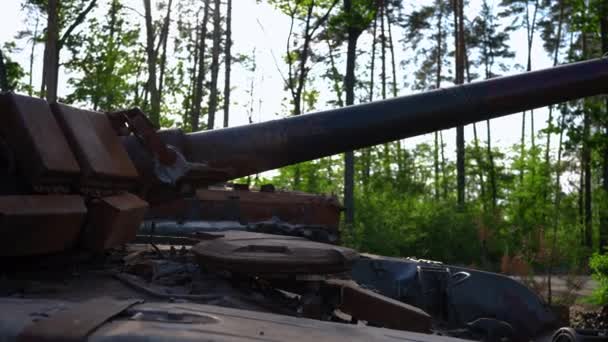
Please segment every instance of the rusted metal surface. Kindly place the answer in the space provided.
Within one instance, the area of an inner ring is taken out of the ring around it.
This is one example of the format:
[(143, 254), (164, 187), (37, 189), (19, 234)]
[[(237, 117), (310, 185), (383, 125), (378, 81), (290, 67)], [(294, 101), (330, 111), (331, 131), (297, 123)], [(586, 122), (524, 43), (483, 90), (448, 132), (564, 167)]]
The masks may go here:
[(266, 221), (275, 218), (288, 223), (315, 225), (325, 225), (329, 227), (338, 227), (342, 207), (336, 197), (295, 192), (269, 192), (242, 190), (200, 189), (196, 191), (197, 198), (201, 201), (202, 213), (202, 219), (213, 220), (224, 219), (233, 219), (245, 223)]
[(85, 341), (90, 334), (110, 319), (136, 304), (142, 303), (142, 301), (137, 299), (132, 299), (119, 301), (108, 297), (99, 297), (86, 302), (74, 305), (68, 309), (57, 312), (46, 318), (42, 318), (26, 327), (16, 340), (19, 342), (60, 342), (74, 342)]
[(170, 165), (174, 163), (176, 159), (175, 151), (171, 149), (162, 141), (157, 133), (157, 129), (147, 117), (143, 111), (139, 108), (109, 113), (107, 114), (116, 132), (124, 132), (125, 127), (130, 132), (134, 134), (147, 149), (156, 156), (161, 163), (166, 165)]
[(20, 256), (50, 253), (62, 251), (73, 247), (78, 237), (87, 211), (82, 197), (75, 195), (24, 195), (22, 196), (0, 196), (0, 226), (2, 230), (2, 239), (0, 239), (0, 256)]
[[(181, 342), (196, 341), (232, 342), (237, 341), (295, 341), (308, 342), (331, 341), (382, 341), (440, 342), (463, 341), (458, 339), (442, 336), (430, 335), (356, 325), (348, 325), (287, 316), (190, 303), (170, 303), (149, 302), (131, 306), (89, 334), (87, 341), (96, 342), (112, 342), (123, 341), (146, 342), (175, 341)], [(69, 312), (80, 305), (66, 301), (48, 300), (0, 299), (0, 306), (7, 309), (0, 311), (0, 334), (6, 341), (14, 341), (24, 328), (24, 322), (30, 322), (38, 317), (51, 316), (58, 311)]]
[(418, 308), (381, 295), (366, 289), (361, 288), (355, 282), (335, 279), (329, 279), (324, 282), (325, 285), (338, 289), (340, 293), (340, 302), (337, 308), (357, 319), (364, 320), (386, 328), (427, 333), (431, 332), (432, 319), (430, 315)]
[(351, 249), (332, 245), (313, 242), (302, 238), (245, 232), (226, 232), (216, 239), (204, 241), (192, 248), (201, 266), (245, 274), (275, 274), (279, 275), (298, 274), (315, 274), (338, 273), (350, 270), (353, 263), (358, 257), (358, 253)]
[(137, 196), (129, 193), (124, 194), (93, 199), (88, 206), (89, 212), (88, 221), (83, 233), (83, 244), (86, 249), (97, 251), (101, 251), (105, 249), (122, 245), (135, 239), (139, 227), (143, 220), (148, 204)]
[(211, 225), (216, 222), (218, 227), (224, 222), (234, 222), (228, 227), (219, 229), (247, 230), (257, 232), (273, 234), (302, 236), (315, 241), (333, 243), (338, 243), (340, 234), (338, 228), (342, 208), (336, 196), (320, 195), (297, 192), (277, 191), (259, 191), (243, 189), (239, 190), (228, 188), (197, 189), (196, 197), (180, 198), (152, 205), (146, 216), (147, 220), (156, 223), (160, 235), (188, 236), (197, 232), (215, 230)]
[(522, 111), (579, 98), (596, 95), (608, 91), (608, 59), (599, 59), (483, 81), (407, 96), (266, 122), (236, 127), (187, 134), (184, 138), (188, 145), (183, 153), (190, 162), (207, 163), (210, 168), (227, 168), (233, 171), (225, 178), (209, 179), (212, 183), (236, 178), (274, 169), (299, 162), (315, 159), (365, 147), (515, 113)]
[(138, 174), (118, 136), (112, 127), (108, 118), (105, 114), (76, 108), (62, 104), (54, 104), (50, 106), (62, 127), (79, 162), (83, 173), (82, 187), (98, 188), (129, 189), (133, 187), (138, 178)]
[(80, 172), (79, 166), (63, 134), (46, 101), (31, 97), (17, 95), (10, 93), (2, 93), (0, 97), (0, 117), (2, 121), (0, 128), (0, 133), (8, 147), (12, 148), (12, 155), (17, 162), (19, 167), (20, 176), (25, 178), (29, 184), (41, 190), (69, 185), (75, 182)]

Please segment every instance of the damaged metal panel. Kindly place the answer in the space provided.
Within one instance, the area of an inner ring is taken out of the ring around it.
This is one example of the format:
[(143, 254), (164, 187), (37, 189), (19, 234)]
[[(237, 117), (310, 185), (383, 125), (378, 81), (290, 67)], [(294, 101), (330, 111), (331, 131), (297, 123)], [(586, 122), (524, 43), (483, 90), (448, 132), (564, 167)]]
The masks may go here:
[(52, 104), (51, 107), (66, 135), (82, 169), (83, 177), (81, 181), (83, 188), (93, 188), (132, 189), (137, 181), (138, 174), (125, 149), (106, 115), (102, 113), (79, 109), (63, 104)]
[(65, 187), (74, 183), (79, 175), (80, 169), (64, 135), (50, 109), (46, 101), (36, 98), (7, 93), (2, 93), (0, 97), (0, 119), (2, 123), (0, 127), (0, 133), (7, 145), (1, 153), (11, 153), (17, 162), (19, 169), (19, 176), (24, 177), (27, 183), (34, 187), (35, 191), (66, 191)]
[(137, 196), (129, 193), (124, 194), (99, 198), (91, 200), (88, 206), (89, 211), (88, 222), (83, 232), (83, 246), (87, 249), (97, 251), (101, 251), (108, 248), (116, 247), (134, 240), (137, 234), (137, 231), (143, 220), (148, 204)]
[(324, 284), (340, 289), (340, 302), (338, 306), (339, 309), (357, 319), (366, 321), (376, 325), (392, 329), (412, 331), (426, 333), (430, 333), (432, 325), (432, 318), (423, 310), (360, 287), (355, 282), (335, 279), (325, 280)]
[(0, 226), (2, 230), (2, 239), (0, 239), (0, 256), (21, 256), (43, 254), (63, 251), (72, 248), (76, 242), (87, 211), (82, 197), (75, 195), (24, 195), (22, 196), (0, 196)]

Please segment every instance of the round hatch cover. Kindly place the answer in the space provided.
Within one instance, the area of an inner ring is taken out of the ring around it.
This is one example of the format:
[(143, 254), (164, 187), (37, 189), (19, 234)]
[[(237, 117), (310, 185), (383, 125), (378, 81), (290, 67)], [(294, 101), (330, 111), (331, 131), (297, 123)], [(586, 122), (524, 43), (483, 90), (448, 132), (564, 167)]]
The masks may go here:
[(310, 241), (303, 238), (246, 232), (228, 232), (215, 239), (202, 242), (193, 247), (193, 251), (201, 265), (214, 268), (222, 269), (237, 273), (254, 274), (325, 274), (349, 271), (353, 263), (359, 256), (357, 252), (348, 248)]

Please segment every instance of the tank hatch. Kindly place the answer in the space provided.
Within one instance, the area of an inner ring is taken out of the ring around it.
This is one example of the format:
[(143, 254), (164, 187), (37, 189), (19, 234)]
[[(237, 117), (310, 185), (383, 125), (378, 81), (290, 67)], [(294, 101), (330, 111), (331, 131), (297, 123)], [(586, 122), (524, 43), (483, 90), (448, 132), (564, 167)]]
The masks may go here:
[(221, 269), (237, 273), (246, 274), (324, 274), (339, 273), (349, 271), (353, 263), (359, 256), (357, 252), (351, 249), (327, 244), (319, 243), (296, 237), (246, 232), (229, 232), (222, 234), (212, 235), (209, 240), (201, 242), (194, 247), (193, 251), (201, 265), (217, 269)]

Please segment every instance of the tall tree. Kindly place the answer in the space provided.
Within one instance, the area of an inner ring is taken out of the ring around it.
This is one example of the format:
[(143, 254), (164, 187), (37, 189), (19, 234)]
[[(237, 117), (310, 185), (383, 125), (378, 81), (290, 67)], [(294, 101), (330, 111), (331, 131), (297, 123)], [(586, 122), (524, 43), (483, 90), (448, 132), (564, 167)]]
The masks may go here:
[[(342, 12), (331, 21), (336, 32), (336, 40), (341, 41), (346, 40), (347, 45), (346, 64), (346, 68), (344, 80), (345, 102), (347, 106), (354, 104), (355, 94), (356, 75), (355, 75), (357, 52), (357, 42), (362, 33), (365, 31), (376, 17), (377, 13), (377, 3), (371, 3), (365, 0), (344, 0), (343, 5)], [(353, 228), (355, 215), (354, 198), (355, 176), (355, 157), (353, 151), (349, 151), (344, 154), (344, 200), (345, 210), (344, 222), (347, 228)]]
[[(455, 40), (455, 61), (456, 75), (455, 84), (464, 84), (465, 58), (465, 42), (464, 19), (464, 0), (453, 0), (454, 12)], [(456, 129), (456, 144), (457, 166), (457, 201), (459, 208), (463, 209), (465, 204), (465, 149), (464, 126), (458, 126)]]
[[(160, 56), (160, 66), (158, 85), (158, 99), (161, 104), (163, 101), (163, 93), (165, 82), (165, 76), (167, 65), (167, 46), (169, 38), (169, 33), (171, 21), (171, 16), (172, 6), (173, 0), (169, 0), (167, 4), (167, 10), (162, 27), (159, 44), (162, 46), (158, 47), (161, 49)], [(159, 107), (160, 110), (160, 104)]]
[[(541, 3), (539, 0), (502, 0), (501, 5), (506, 8), (500, 15), (503, 17), (514, 17), (510, 30), (524, 28), (526, 32), (527, 46), (527, 54), (526, 71), (532, 71), (532, 49), (537, 27), (537, 21)], [(521, 147), (520, 158), (525, 158), (525, 151), (526, 121), (526, 110), (522, 114)], [(531, 129), (531, 147), (535, 148), (535, 137), (533, 111), (530, 111)], [(524, 172), (523, 162), (520, 171), (520, 182), (523, 182)]]
[[(436, 0), (433, 5), (425, 6), (408, 14), (405, 23), (405, 39), (415, 53), (414, 60), (422, 60), (421, 64), (415, 68), (413, 90), (439, 89), (446, 78), (444, 70), (450, 65), (447, 58), (448, 52), (447, 38), (450, 27), (447, 19), (452, 9), (446, 1)], [(447, 198), (447, 181), (444, 158), (444, 147), (440, 132), (434, 132), (434, 139), (433, 163), (434, 169), (434, 189), (436, 198)], [(428, 48), (422, 43), (423, 39), (431, 40), (432, 44)]]
[(224, 118), (223, 127), (228, 127), (229, 125), (230, 95), (231, 90), (230, 86), (231, 68), (232, 58), (231, 53), (232, 39), (231, 34), (232, 36), (232, 0), (227, 0), (226, 17), (226, 37), (224, 54), (225, 56), (225, 65), (224, 88)]
[(208, 117), (207, 129), (214, 129), (215, 121), (215, 114), (217, 109), (218, 99), (218, 89), (217, 89), (219, 70), (219, 58), (221, 47), (221, 15), (220, 0), (214, 0), (213, 19), (213, 44), (212, 48), (211, 75), (209, 100)]
[(145, 12), (146, 38), (146, 47), (148, 70), (148, 74), (147, 89), (150, 95), (150, 113), (149, 111), (150, 118), (153, 124), (160, 126), (160, 104), (161, 100), (159, 91), (158, 89), (156, 72), (157, 70), (157, 53), (155, 49), (156, 34), (155, 29), (153, 24), (152, 11), (150, 0), (143, 0)]
[(68, 1), (60, 2), (57, 0), (48, 0), (46, 4), (44, 2), (32, 1), (31, 2), (41, 7), (47, 14), (47, 21), (42, 80), (41, 93), (49, 102), (55, 102), (57, 99), (57, 92), (60, 63), (60, 53), (62, 48), (68, 44), (78, 26), (82, 24), (88, 15), (96, 5), (96, 0), (91, 0), (87, 2), (81, 1)]
[(199, 124), (201, 115), (201, 104), (204, 90), (203, 85), (206, 73), (205, 64), (206, 41), (207, 33), (207, 26), (209, 14), (209, 7), (210, 0), (205, 0), (204, 5), (204, 11), (202, 21), (200, 25), (198, 36), (198, 69), (195, 77), (193, 97), (193, 106), (190, 117), (191, 121), (191, 129), (196, 132), (199, 128)]
[(47, 6), (47, 19), (46, 40), (44, 53), (43, 74), (43, 80), (41, 94), (46, 94), (46, 98), (48, 102), (55, 102), (57, 99), (57, 86), (58, 80), (59, 58), (59, 9), (57, 0), (49, 0)]
[[(381, 71), (380, 75), (381, 81), (381, 95), (383, 100), (387, 98), (387, 87), (386, 58), (387, 42), (385, 18), (386, 18), (386, 9), (387, 1), (380, 1), (379, 15), (380, 17), (380, 41), (381, 63)], [(383, 143), (383, 150), (382, 163), (384, 176), (387, 179), (391, 179), (390, 143)]]
[[(375, 73), (376, 49), (377, 41), (377, 37), (378, 15), (375, 15), (373, 21), (371, 54), (370, 63), (370, 75), (368, 95), (368, 101), (371, 102), (374, 100), (374, 83), (376, 74)], [(363, 173), (362, 182), (365, 189), (367, 189), (370, 177), (371, 169), (371, 153), (373, 148), (365, 148), (362, 153), (363, 165)]]
[[(608, 119), (605, 119), (602, 126), (604, 136), (602, 150), (601, 149), (602, 165), (602, 187), (604, 194), (608, 194)], [(600, 1), (600, 23), (601, 45), (603, 54), (608, 54), (608, 1)], [(600, 213), (600, 241), (599, 243), (600, 251), (604, 251), (608, 245), (608, 210), (602, 210)], [(608, 98), (606, 96), (604, 110), (606, 112), (605, 117), (608, 116)]]
[[(483, 69), (483, 75), (487, 79), (499, 76), (500, 72), (507, 71), (508, 67), (504, 60), (513, 58), (514, 54), (508, 46), (509, 35), (508, 31), (501, 30), (498, 18), (491, 7), (486, 0), (484, 0), (479, 15), (473, 20), (470, 41), (470, 46), (479, 49), (478, 57), (476, 64), (480, 65)], [(496, 209), (498, 198), (498, 190), (496, 172), (496, 168), (494, 164), (494, 154), (492, 150), (491, 128), (491, 124), (490, 120), (486, 120), (487, 133), (486, 131), (487, 144), (486, 148), (488, 164), (488, 174), (491, 205), (492, 210)], [(499, 69), (497, 73), (495, 69), (497, 65)]]

